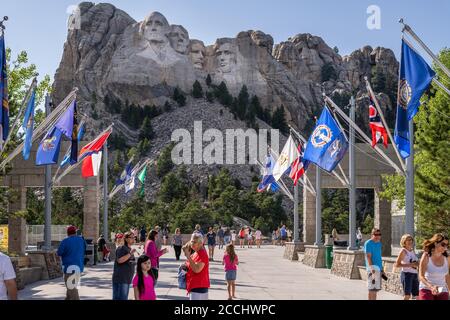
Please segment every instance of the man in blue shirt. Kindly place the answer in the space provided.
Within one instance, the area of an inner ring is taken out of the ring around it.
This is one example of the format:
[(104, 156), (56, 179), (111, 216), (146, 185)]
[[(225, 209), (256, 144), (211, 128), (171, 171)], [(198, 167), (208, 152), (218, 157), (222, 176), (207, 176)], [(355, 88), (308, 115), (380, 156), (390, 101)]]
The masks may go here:
[(64, 281), (67, 289), (66, 300), (79, 300), (78, 288), (77, 288), (80, 276), (84, 269), (84, 260), (86, 248), (86, 244), (85, 239), (77, 235), (77, 229), (74, 225), (67, 228), (67, 233), (68, 237), (62, 241), (58, 249), (57, 254), (62, 258), (62, 262), (64, 275)]
[(284, 224), (280, 230), (280, 234), (282, 243), (282, 246), (284, 246), (287, 239), (287, 232), (286, 227)]
[(366, 269), (368, 273), (368, 291), (369, 289), (368, 298), (370, 300), (376, 300), (378, 291), (381, 290), (381, 278), (383, 274), (382, 255), (381, 232), (379, 228), (373, 228), (371, 234), (371, 239), (365, 242), (364, 247), (365, 257)]

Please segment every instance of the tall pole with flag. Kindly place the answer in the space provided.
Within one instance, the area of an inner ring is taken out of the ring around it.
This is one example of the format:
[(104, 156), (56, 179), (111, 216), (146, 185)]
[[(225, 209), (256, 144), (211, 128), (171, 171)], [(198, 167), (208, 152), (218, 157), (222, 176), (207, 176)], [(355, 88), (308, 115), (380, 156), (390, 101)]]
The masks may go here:
[(405, 229), (406, 233), (412, 235), (414, 238), (415, 234), (414, 209), (414, 127), (413, 120), (409, 120), (410, 144), (410, 156), (406, 160), (406, 190), (405, 213)]
[[(45, 194), (45, 214), (44, 237), (44, 250), (51, 251), (51, 207), (52, 195), (51, 188), (52, 182), (51, 165), (45, 165), (45, 182), (44, 186)], [(46, 116), (50, 115), (51, 111), (51, 100), (48, 92), (45, 98), (45, 106)]]
[(106, 140), (103, 146), (103, 170), (104, 168), (103, 177), (103, 235), (106, 240), (109, 241), (110, 237), (109, 238), (108, 223), (108, 151), (107, 142)]
[[(357, 250), (356, 243), (356, 174), (355, 159), (355, 131), (354, 127), (350, 126), (349, 135), (350, 144), (349, 149), (349, 178), (350, 182), (349, 191), (349, 245), (348, 250)], [(352, 95), (350, 103), (351, 104), (350, 113), (350, 117), (353, 122), (355, 121), (355, 112), (356, 106), (355, 99)]]

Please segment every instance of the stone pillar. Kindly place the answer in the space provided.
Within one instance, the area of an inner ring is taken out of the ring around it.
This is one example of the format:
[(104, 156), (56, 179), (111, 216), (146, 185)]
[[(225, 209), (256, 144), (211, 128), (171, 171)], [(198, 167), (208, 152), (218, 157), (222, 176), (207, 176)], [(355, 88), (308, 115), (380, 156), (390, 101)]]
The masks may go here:
[(26, 221), (22, 218), (10, 217), (8, 220), (8, 253), (15, 253), (21, 255), (25, 255), (26, 241)]
[(315, 240), (315, 229), (316, 225), (315, 216), (315, 196), (309, 192), (306, 188), (303, 188), (303, 242), (310, 245), (314, 244)]
[(374, 188), (374, 227), (379, 228), (382, 234), (382, 256), (387, 257), (391, 256), (392, 228), (391, 217), (391, 203), (387, 200), (380, 198), (380, 192), (379, 188)]
[(99, 177), (88, 178), (97, 182), (93, 184), (89, 180), (84, 187), (83, 198), (84, 198), (83, 217), (83, 236), (86, 238), (92, 238), (95, 243), (99, 236), (99, 218), (100, 202)]
[[(27, 230), (26, 225), (26, 221), (22, 218), (9, 217), (8, 222), (8, 251), (11, 253), (15, 253), (21, 255), (25, 255), (26, 241), (26, 234)], [(27, 189), (23, 187), (21, 183), (23, 179), (20, 175), (15, 177), (11, 177), (11, 189), (13, 190), (12, 201), (9, 202), (9, 206), (8, 210), (11, 215), (19, 211), (26, 210), (26, 195)]]

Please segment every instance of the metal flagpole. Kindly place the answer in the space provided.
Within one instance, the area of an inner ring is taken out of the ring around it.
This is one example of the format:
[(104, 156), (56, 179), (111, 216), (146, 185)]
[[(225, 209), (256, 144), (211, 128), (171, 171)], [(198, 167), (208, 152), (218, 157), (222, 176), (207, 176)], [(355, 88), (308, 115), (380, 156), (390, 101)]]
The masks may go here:
[(105, 239), (109, 242), (110, 239), (108, 231), (108, 152), (107, 141), (105, 141), (105, 143), (103, 147), (103, 167), (104, 171), (103, 176), (103, 234)]
[[(349, 186), (349, 245), (348, 250), (357, 250), (356, 243), (356, 182), (355, 149), (355, 129), (350, 125), (349, 136), (350, 143), (349, 150), (349, 177), (350, 181)], [(355, 121), (355, 114), (356, 104), (355, 99), (352, 95), (351, 100), (350, 117), (353, 122)]]
[(426, 45), (415, 33), (410, 26), (405, 23), (403, 18), (402, 18), (398, 21), (403, 25), (403, 29), (402, 32), (405, 31), (411, 35), (421, 46), (430, 56), (434, 61), (442, 70), (446, 75), (450, 77), (450, 71), (437, 57)]
[(298, 189), (298, 185), (297, 183), (294, 187), (294, 233), (293, 242), (295, 243), (299, 242), (299, 221), (298, 202), (299, 191)]
[[(52, 184), (51, 165), (46, 165), (44, 171), (45, 169), (45, 182), (44, 186), (45, 194), (45, 214), (44, 237), (44, 251), (51, 251), (51, 206), (52, 194), (51, 190)], [(45, 98), (45, 106), (46, 116), (49, 116), (51, 112), (51, 101), (48, 92)]]
[(316, 165), (316, 233), (316, 239), (314, 245), (318, 246), (322, 245), (322, 238), (321, 231), (322, 233), (321, 218), (322, 213), (321, 202), (321, 171), (320, 167)]
[(377, 100), (370, 84), (367, 77), (365, 77), (366, 87), (373, 101), (384, 126), (385, 127), (390, 140), (393, 147), (397, 156), (401, 166), (405, 172), (406, 168), (402, 157), (401, 157), (396, 144), (395, 143), (384, 116), (381, 108)]
[(410, 143), (410, 156), (407, 158), (406, 163), (406, 205), (405, 212), (406, 210), (405, 223), (406, 232), (414, 237), (415, 224), (414, 223), (414, 129), (413, 120), (409, 121)]
[[(371, 145), (372, 144), (372, 140), (359, 128), (360, 127), (346, 115), (329, 97), (325, 96), (325, 99), (330, 103), (334, 110), (338, 112), (341, 116), (350, 126), (355, 128), (358, 133), (363, 137), (367, 144)], [(405, 172), (401, 169), (377, 146), (379, 145), (375, 145), (374, 150), (390, 164), (397, 172), (403, 176), (405, 176)]]

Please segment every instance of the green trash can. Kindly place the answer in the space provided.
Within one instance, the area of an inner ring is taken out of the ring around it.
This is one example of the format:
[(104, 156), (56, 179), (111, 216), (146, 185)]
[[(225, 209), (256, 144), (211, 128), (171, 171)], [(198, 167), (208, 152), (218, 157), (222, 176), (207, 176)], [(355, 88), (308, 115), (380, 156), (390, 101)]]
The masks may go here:
[(325, 248), (325, 260), (326, 268), (330, 269), (332, 268), (333, 256), (333, 245), (326, 245)]

